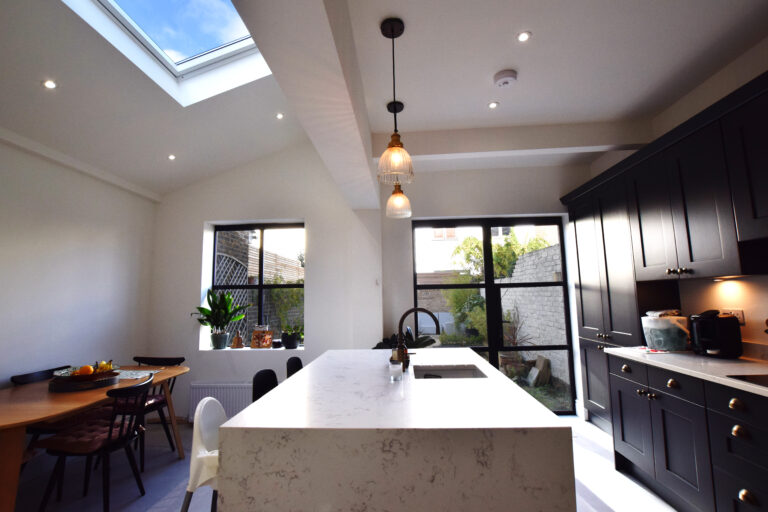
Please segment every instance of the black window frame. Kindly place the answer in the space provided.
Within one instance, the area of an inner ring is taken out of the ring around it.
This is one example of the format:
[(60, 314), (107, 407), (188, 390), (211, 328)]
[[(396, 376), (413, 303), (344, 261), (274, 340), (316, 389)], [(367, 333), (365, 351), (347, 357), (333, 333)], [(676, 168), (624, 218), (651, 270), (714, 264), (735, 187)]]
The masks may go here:
[[(570, 307), (567, 268), (565, 255), (564, 218), (557, 216), (528, 216), (524, 217), (485, 217), (411, 220), (413, 275), (413, 301), (414, 307), (418, 306), (418, 291), (423, 290), (434, 290), (468, 288), (484, 288), (486, 301), (487, 346), (470, 346), (476, 353), (487, 353), (489, 363), (499, 369), (499, 353), (531, 351), (566, 350), (568, 355), (569, 381), (571, 400), (571, 409), (552, 411), (559, 415), (572, 415), (576, 413), (576, 393), (573, 346), (570, 318)], [(494, 274), (491, 227), (511, 227), (516, 225), (557, 225), (560, 241), (561, 281), (552, 281), (513, 283), (496, 283)], [(481, 226), (483, 233), (483, 254), (484, 268), (483, 281), (464, 284), (418, 284), (416, 268), (416, 253), (415, 232), (416, 228), (443, 228), (465, 226)], [(511, 346), (503, 346), (501, 290), (505, 288), (532, 288), (534, 287), (561, 287), (563, 295), (566, 344)], [(418, 314), (414, 317), (415, 333), (419, 332)]]
[[(282, 288), (304, 288), (304, 283), (264, 284), (264, 231), (271, 229), (284, 229), (299, 228), (304, 229), (306, 234), (306, 228), (304, 222), (293, 222), (291, 223), (257, 223), (226, 225), (214, 225), (214, 231), (212, 281), (211, 289), (215, 291), (236, 289), (257, 290), (258, 304), (258, 315), (257, 324), (264, 324), (264, 290)], [(259, 231), (260, 243), (259, 241), (258, 283), (254, 284), (246, 284), (240, 285), (228, 284), (220, 285), (216, 284), (217, 237), (219, 232), (234, 231), (258, 231)]]

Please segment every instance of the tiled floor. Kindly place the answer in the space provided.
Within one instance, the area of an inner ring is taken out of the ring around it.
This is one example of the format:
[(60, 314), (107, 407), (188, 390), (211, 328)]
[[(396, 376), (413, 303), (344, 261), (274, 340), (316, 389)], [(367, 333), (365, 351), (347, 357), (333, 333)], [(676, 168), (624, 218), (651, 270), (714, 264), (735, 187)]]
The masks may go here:
[[(628, 477), (615, 471), (613, 467), (612, 438), (597, 428), (575, 417), (566, 417), (562, 419), (572, 426), (573, 430), (578, 512), (675, 512), (672, 508)], [(119, 452), (114, 455), (112, 466), (111, 502), (113, 511), (142, 512), (176, 512), (181, 508), (189, 473), (189, 460), (180, 460), (170, 451), (160, 425), (152, 424), (148, 433), (146, 469), (142, 476), (146, 490), (146, 496), (140, 496), (124, 455)], [(53, 497), (46, 510), (72, 512), (101, 511), (101, 481), (99, 473), (93, 474), (89, 496), (82, 498), (84, 460), (68, 459), (63, 500), (58, 504)], [(22, 512), (37, 510), (41, 497), (54, 463), (53, 457), (41, 454), (30, 462), (22, 474), (16, 510)], [(211, 489), (206, 487), (195, 492), (190, 511), (210, 511)], [(187, 454), (191, 447), (192, 428), (188, 425), (182, 425), (182, 435)]]

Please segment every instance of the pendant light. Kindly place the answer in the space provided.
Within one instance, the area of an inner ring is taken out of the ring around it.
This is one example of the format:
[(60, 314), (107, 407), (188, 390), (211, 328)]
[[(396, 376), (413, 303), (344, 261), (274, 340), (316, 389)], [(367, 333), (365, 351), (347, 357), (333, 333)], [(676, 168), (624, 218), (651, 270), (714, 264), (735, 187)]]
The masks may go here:
[(394, 115), (394, 130), (387, 148), (381, 156), (378, 163), (378, 181), (383, 184), (390, 184), (395, 186), (386, 206), (386, 216), (392, 218), (411, 218), (411, 211), (410, 202), (401, 189), (401, 183), (411, 183), (414, 178), (411, 157), (403, 147), (397, 127), (397, 113), (401, 112), (404, 107), (403, 103), (396, 100), (394, 39), (402, 35), (404, 31), (404, 22), (398, 18), (387, 18), (381, 24), (381, 32), (383, 36), (392, 40), (392, 66), (393, 88), (393, 100), (387, 104), (387, 110)]

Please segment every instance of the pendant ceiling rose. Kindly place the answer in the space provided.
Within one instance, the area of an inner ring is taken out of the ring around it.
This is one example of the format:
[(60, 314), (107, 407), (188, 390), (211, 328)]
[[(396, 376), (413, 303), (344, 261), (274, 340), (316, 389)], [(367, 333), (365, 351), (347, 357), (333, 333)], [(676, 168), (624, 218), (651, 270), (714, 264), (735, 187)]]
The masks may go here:
[(401, 18), (388, 18), (382, 21), (380, 28), (383, 36), (390, 39), (394, 39), (400, 37), (404, 32), (404, 23)]
[(388, 112), (393, 114), (402, 112), (404, 108), (404, 104), (402, 102), (398, 101), (392, 101), (387, 104), (387, 108)]

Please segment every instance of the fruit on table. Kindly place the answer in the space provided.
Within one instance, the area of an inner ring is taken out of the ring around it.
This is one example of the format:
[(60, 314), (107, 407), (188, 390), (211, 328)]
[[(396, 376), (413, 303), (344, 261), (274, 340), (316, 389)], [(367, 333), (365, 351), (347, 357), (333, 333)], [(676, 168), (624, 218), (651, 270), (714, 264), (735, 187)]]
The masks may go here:
[(78, 368), (75, 372), (74, 370), (73, 375), (90, 375), (94, 373), (94, 367), (90, 365), (85, 365)]
[(94, 365), (95, 371), (97, 373), (105, 372), (114, 370), (113, 369), (113, 367), (112, 360), (108, 361), (109, 362), (104, 361), (98, 362)]

